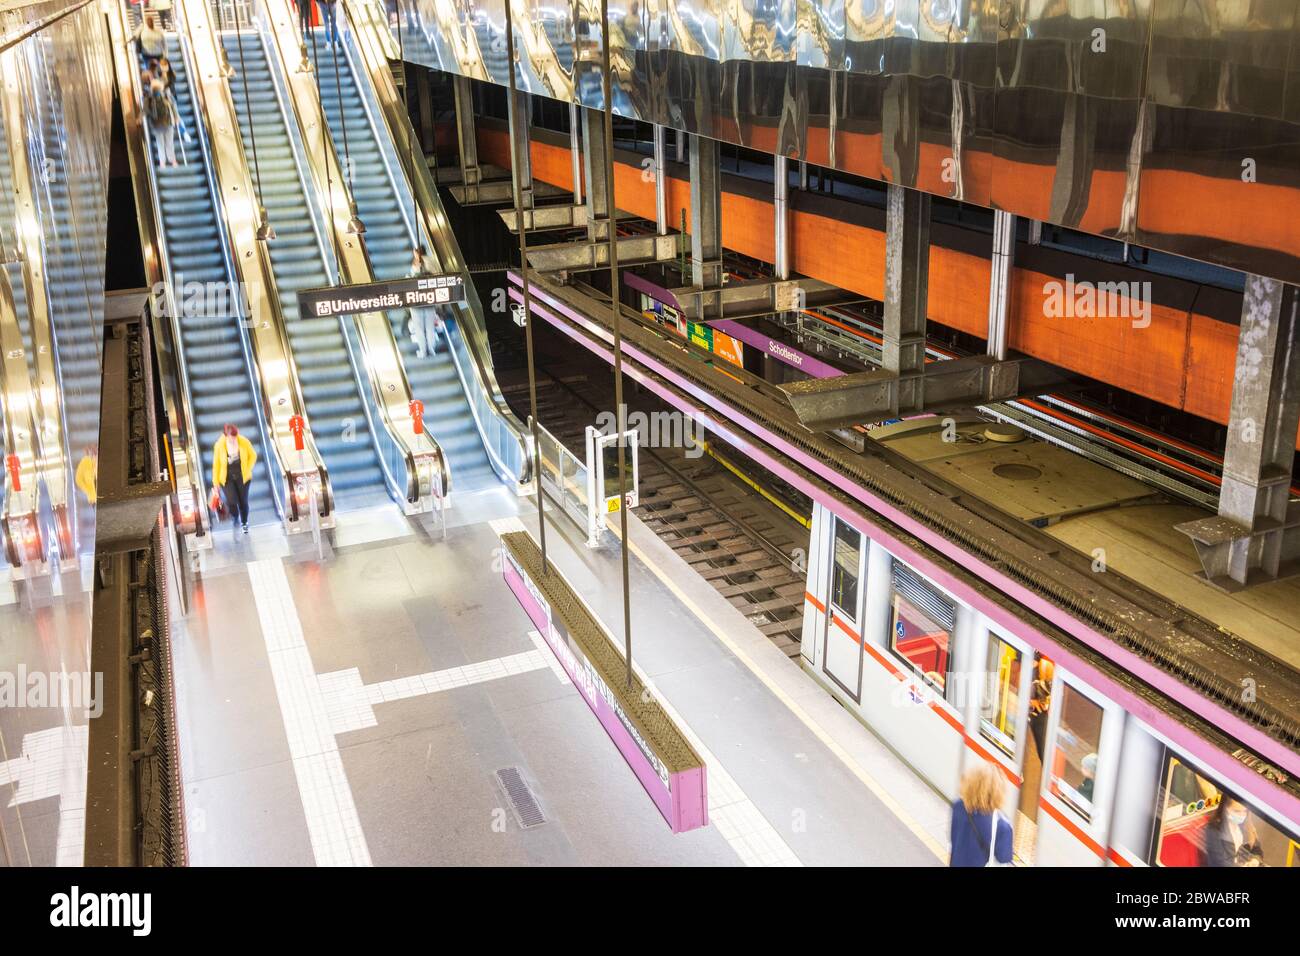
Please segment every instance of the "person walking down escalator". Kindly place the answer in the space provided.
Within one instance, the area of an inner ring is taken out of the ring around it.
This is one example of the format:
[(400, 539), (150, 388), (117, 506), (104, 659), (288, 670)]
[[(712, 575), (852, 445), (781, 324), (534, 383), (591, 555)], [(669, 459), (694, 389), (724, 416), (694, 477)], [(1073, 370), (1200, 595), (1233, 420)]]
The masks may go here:
[(333, 46), (341, 49), (341, 45), (337, 25), (337, 0), (317, 0), (318, 5), (324, 26), (325, 40), (327, 47)]
[(224, 499), (232, 520), (240, 523), (244, 534), (248, 534), (249, 508), (249, 491), (257, 458), (257, 454), (250, 441), (238, 433), (237, 427), (232, 424), (223, 426), (223, 435), (217, 439), (213, 452), (213, 476), (214, 494), (219, 489), (224, 491)]
[[(150, 73), (162, 81), (174, 104), (176, 100), (176, 74), (167, 56), (160, 56), (157, 61), (150, 64)], [(177, 107), (176, 115), (177, 123), (177, 130), (183, 143), (191, 142), (190, 134)]]
[(298, 12), (301, 32), (305, 38), (308, 35), (312, 27), (313, 19), (312, 6), (313, 0), (295, 0)]
[(174, 167), (178, 166), (175, 150), (175, 138), (176, 128), (179, 122), (179, 114), (174, 101), (162, 78), (150, 71), (145, 71), (141, 80), (148, 78), (148, 85), (144, 90), (144, 111), (149, 120), (158, 148), (158, 160), (160, 168), (167, 165)]
[[(436, 308), (410, 308), (407, 328), (412, 340), (416, 344), (417, 357), (423, 358), (438, 351), (438, 343), (444, 337), (445, 331), (442, 321)], [(414, 250), (409, 277), (416, 278), (433, 274), (436, 270), (436, 264), (421, 245)]]
[(159, 24), (157, 13), (148, 12), (131, 38), (137, 42), (140, 54), (149, 58), (157, 58), (166, 54), (166, 40), (165, 35)]
[(166, 30), (171, 30), (174, 28), (173, 17), (173, 0), (150, 0), (149, 9), (157, 14), (161, 26)]

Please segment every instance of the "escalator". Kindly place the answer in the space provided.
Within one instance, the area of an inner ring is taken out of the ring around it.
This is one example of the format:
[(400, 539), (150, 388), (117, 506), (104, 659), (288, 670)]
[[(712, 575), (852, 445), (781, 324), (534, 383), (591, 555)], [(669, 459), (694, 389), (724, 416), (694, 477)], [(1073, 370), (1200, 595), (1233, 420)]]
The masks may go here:
[[(234, 424), (253, 445), (261, 462), (249, 491), (251, 524), (278, 521), (253, 388), (239, 330), (239, 317), (225, 293), (232, 292), (221, 235), (204, 156), (196, 140), (185, 144), (177, 133), (176, 155), (185, 157), (183, 165), (156, 170), (161, 215), (189, 387), (192, 411), (205, 484), (211, 482), (214, 446), (226, 423)], [(193, 141), (199, 130), (185, 56), (176, 56), (172, 64), (177, 76), (174, 92), (178, 112)], [(170, 33), (167, 43), (175, 50), (178, 39)], [(201, 289), (203, 298), (194, 300)]]
[[(307, 45), (319, 78), (321, 97), (336, 150), (342, 156), (346, 148), (352, 162), (354, 178), (353, 195), (366, 228), (365, 241), (376, 280), (402, 278), (410, 274), (413, 244), (405, 215), (412, 203), (404, 179), (390, 177), (382, 148), (392, 149), (391, 143), (381, 143), (368, 114), (347, 55), (342, 51), (334, 52), (323, 44), (323, 31), (317, 30), (314, 44)], [(413, 395), (425, 403), (424, 423), (448, 457), (454, 490), (461, 492), (499, 486), (500, 481), (490, 462), (454, 362), (444, 342), (440, 351), (420, 357), (408, 330), (409, 311), (404, 310), (387, 313)]]
[[(96, 297), (102, 303), (103, 275), (84, 268), (84, 252), (102, 253), (103, 235), (86, 235), (93, 218), (75, 214), (75, 203), (89, 201), (85, 182), (73, 183), (69, 169), (62, 98), (53, 95), (48, 105), (48, 117), (41, 124), (45, 162), (40, 166), (50, 171), (45, 185), (53, 225), (46, 223), (47, 269), (51, 315), (54, 328), (70, 469), (76, 468), (88, 447), (97, 444), (99, 428), (100, 343), (97, 337), (103, 308), (95, 306)], [(83, 554), (93, 553), (95, 510), (80, 489), (70, 492), (76, 499), (78, 549)], [(42, 89), (59, 91), (56, 79), (50, 76)]]
[(343, 332), (338, 318), (299, 317), (298, 290), (332, 284), (317, 234), (286, 121), (261, 38), (254, 32), (224, 34), (222, 41), (236, 74), (230, 81), (232, 97), (239, 119), (245, 154), (252, 160), (254, 135), (261, 182), (261, 200), (277, 236), (268, 245), (284, 320), (298, 370), (298, 377), (315, 441), (329, 472), (333, 496), (339, 510), (388, 503), (390, 497)]

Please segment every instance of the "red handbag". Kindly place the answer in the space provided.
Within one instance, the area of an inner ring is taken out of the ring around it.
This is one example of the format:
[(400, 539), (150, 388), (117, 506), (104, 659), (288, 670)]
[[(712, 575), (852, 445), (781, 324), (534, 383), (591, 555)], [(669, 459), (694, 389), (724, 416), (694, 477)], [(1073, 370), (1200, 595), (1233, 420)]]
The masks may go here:
[(214, 487), (212, 491), (210, 502), (210, 510), (216, 514), (219, 520), (225, 521), (228, 517), (228, 510), (218, 488)]

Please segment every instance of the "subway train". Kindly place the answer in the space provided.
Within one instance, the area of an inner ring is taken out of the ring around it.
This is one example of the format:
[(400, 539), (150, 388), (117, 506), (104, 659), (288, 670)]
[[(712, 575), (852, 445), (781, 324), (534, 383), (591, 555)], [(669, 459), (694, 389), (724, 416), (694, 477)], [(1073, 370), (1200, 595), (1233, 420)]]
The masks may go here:
[(1025, 637), (966, 604), (892, 554), (865, 531), (816, 502), (812, 520), (801, 650), (803, 668), (949, 800), (955, 799), (961, 774), (978, 761), (993, 761), (1009, 782), (1004, 812), (1013, 825), (1017, 858), (1026, 864), (1085, 866), (1300, 866), (1300, 829), (1248, 787), (1219, 780), (1197, 759), (1196, 746), (1180, 746), (1117, 702), (1109, 679), (1087, 678)]

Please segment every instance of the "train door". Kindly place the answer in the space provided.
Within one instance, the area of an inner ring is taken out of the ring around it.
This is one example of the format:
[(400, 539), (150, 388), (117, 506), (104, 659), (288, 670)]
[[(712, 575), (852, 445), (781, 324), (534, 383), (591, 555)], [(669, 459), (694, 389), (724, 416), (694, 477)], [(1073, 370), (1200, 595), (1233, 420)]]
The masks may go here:
[(862, 607), (866, 565), (867, 543), (860, 531), (834, 516), (829, 559), (830, 583), (823, 643), (822, 666), (824, 673), (856, 702), (860, 703), (863, 660), (863, 642)]
[(1060, 674), (1053, 684), (1046, 752), (1043, 762), (1035, 852), (1039, 861), (1056, 865), (1101, 865), (1105, 862), (1114, 795), (1117, 781), (1124, 720), (1123, 709), (1072, 676)]
[(1034, 650), (1028, 675), (1028, 688), (1024, 702), (1025, 728), (1019, 758), (1021, 785), (1014, 827), (1015, 857), (1029, 863), (1034, 862), (1039, 806), (1055, 672), (1053, 661)]

